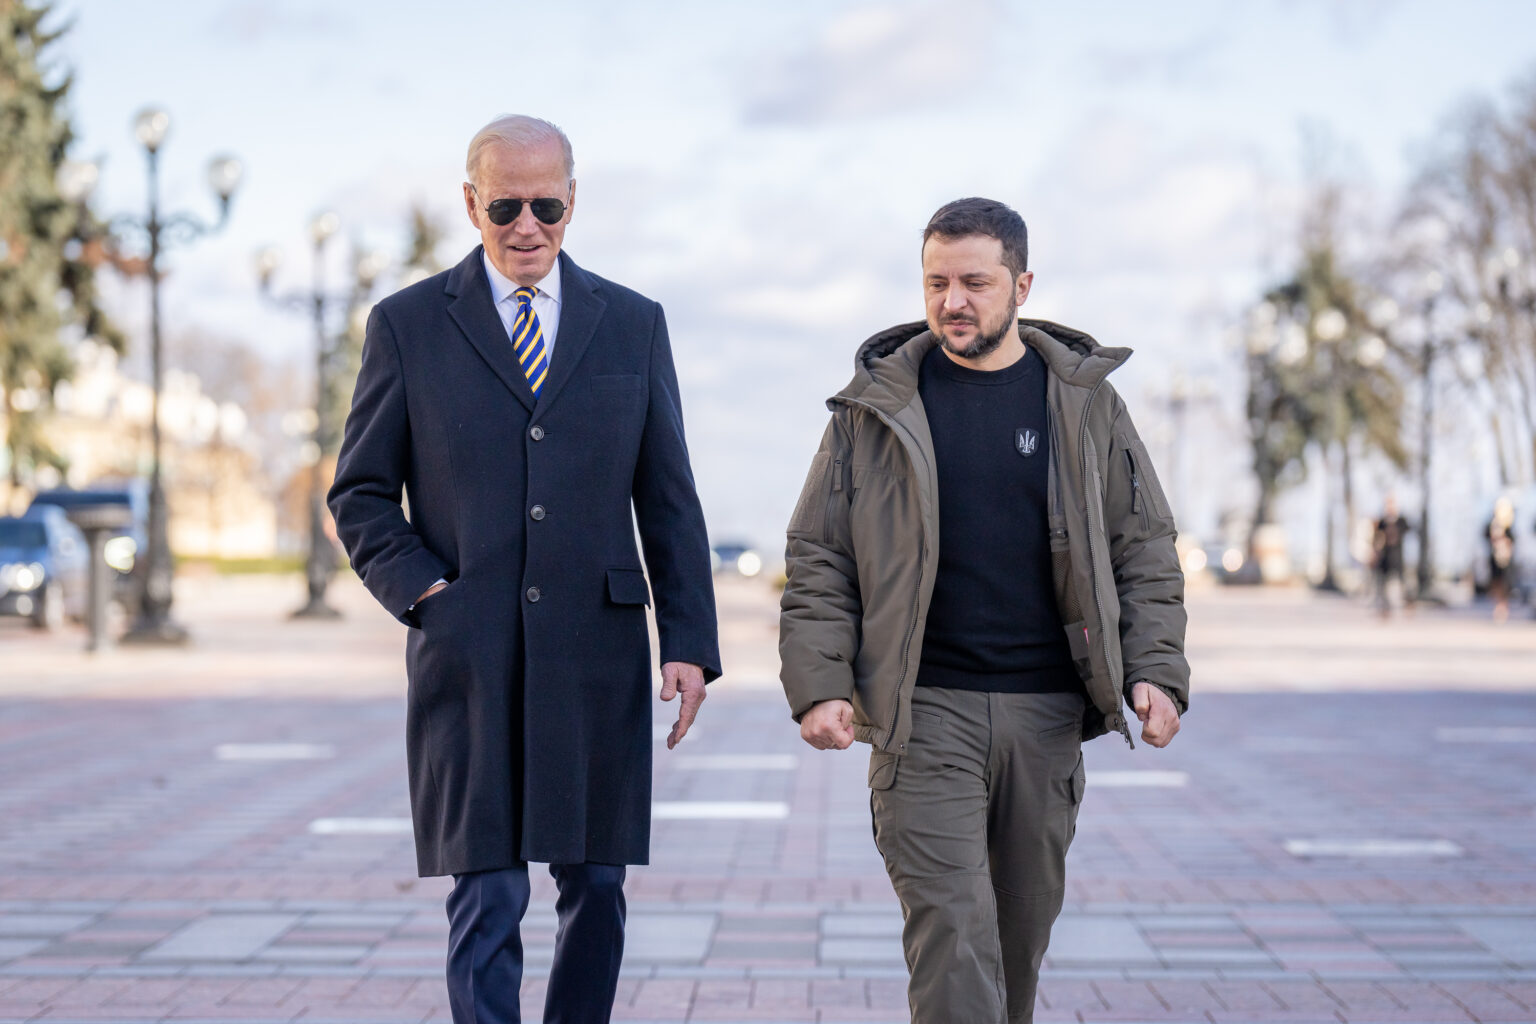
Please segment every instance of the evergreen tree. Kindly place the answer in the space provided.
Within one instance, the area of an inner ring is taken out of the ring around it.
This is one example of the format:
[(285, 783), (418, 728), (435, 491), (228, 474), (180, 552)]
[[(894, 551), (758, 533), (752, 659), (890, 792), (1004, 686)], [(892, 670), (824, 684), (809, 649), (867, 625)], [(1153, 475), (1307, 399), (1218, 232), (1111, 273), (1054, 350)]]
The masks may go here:
[(74, 330), (120, 350), (123, 338), (98, 307), (93, 274), (102, 257), (104, 230), (81, 202), (68, 201), (59, 191), (58, 175), (74, 136), (65, 105), (72, 78), (49, 63), (47, 50), (69, 28), (45, 29), (53, 5), (0, 0), (0, 413), (12, 487), (21, 486), (43, 465), (65, 468), (62, 458), (48, 444), (42, 432), (57, 385), (69, 377), (74, 363), (61, 331)]

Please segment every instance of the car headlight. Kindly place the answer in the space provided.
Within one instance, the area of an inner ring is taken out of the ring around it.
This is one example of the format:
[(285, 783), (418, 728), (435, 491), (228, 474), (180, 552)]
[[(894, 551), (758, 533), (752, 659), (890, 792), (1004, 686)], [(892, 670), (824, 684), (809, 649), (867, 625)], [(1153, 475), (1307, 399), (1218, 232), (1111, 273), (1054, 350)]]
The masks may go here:
[(44, 583), (45, 569), (39, 562), (29, 564), (11, 564), (0, 567), (0, 583), (7, 590), (25, 593), (36, 589)]
[(763, 565), (761, 557), (753, 551), (746, 551), (739, 556), (736, 563), (738, 572), (745, 577), (755, 577), (761, 570)]
[(105, 544), (103, 550), (104, 560), (109, 567), (121, 573), (128, 573), (132, 571), (138, 546), (132, 537), (120, 536), (109, 539)]

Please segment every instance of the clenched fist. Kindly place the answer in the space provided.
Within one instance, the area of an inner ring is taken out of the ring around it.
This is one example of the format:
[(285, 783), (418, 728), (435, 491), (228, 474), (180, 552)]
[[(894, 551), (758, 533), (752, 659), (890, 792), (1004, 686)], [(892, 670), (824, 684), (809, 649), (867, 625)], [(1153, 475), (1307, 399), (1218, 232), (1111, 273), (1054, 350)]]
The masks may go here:
[(817, 702), (801, 719), (801, 736), (804, 741), (819, 750), (834, 749), (846, 749), (854, 742), (854, 733), (852, 725), (853, 707), (849, 701), (838, 699)]
[(1137, 681), (1132, 688), (1133, 708), (1143, 725), (1142, 739), (1153, 747), (1161, 748), (1167, 746), (1180, 729), (1180, 718), (1174, 702), (1163, 690), (1149, 683)]

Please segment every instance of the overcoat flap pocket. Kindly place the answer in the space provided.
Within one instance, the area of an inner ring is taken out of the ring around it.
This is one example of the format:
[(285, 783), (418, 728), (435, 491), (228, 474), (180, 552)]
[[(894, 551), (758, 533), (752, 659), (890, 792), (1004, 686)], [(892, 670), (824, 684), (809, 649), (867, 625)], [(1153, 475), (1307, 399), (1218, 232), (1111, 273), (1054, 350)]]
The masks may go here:
[(649, 589), (643, 571), (638, 569), (610, 568), (607, 572), (608, 595), (613, 603), (621, 605), (650, 605)]

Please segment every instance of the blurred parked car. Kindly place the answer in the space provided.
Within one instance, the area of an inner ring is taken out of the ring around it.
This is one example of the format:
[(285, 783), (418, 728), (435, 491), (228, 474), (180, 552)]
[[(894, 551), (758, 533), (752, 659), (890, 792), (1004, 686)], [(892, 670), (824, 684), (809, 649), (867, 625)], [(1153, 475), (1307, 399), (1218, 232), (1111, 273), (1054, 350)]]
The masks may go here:
[(63, 488), (39, 492), (32, 501), (28, 511), (50, 506), (59, 508), (66, 512), (86, 506), (105, 505), (118, 505), (129, 509), (128, 524), (106, 541), (104, 559), (117, 573), (112, 596), (130, 607), (135, 602), (142, 573), (136, 575), (134, 571), (139, 555), (146, 547), (148, 511), (148, 486), (145, 480), (133, 479), (115, 483), (102, 481), (80, 490)]
[(735, 574), (750, 578), (760, 574), (764, 566), (763, 558), (753, 547), (745, 543), (735, 542), (722, 542), (714, 545), (711, 550), (712, 569), (716, 573)]
[(21, 517), (0, 517), (0, 615), (28, 617), (37, 628), (54, 629), (62, 625), (66, 617), (83, 618), (88, 596), (89, 550), (83, 535), (62, 510), (50, 505), (31, 509)]

